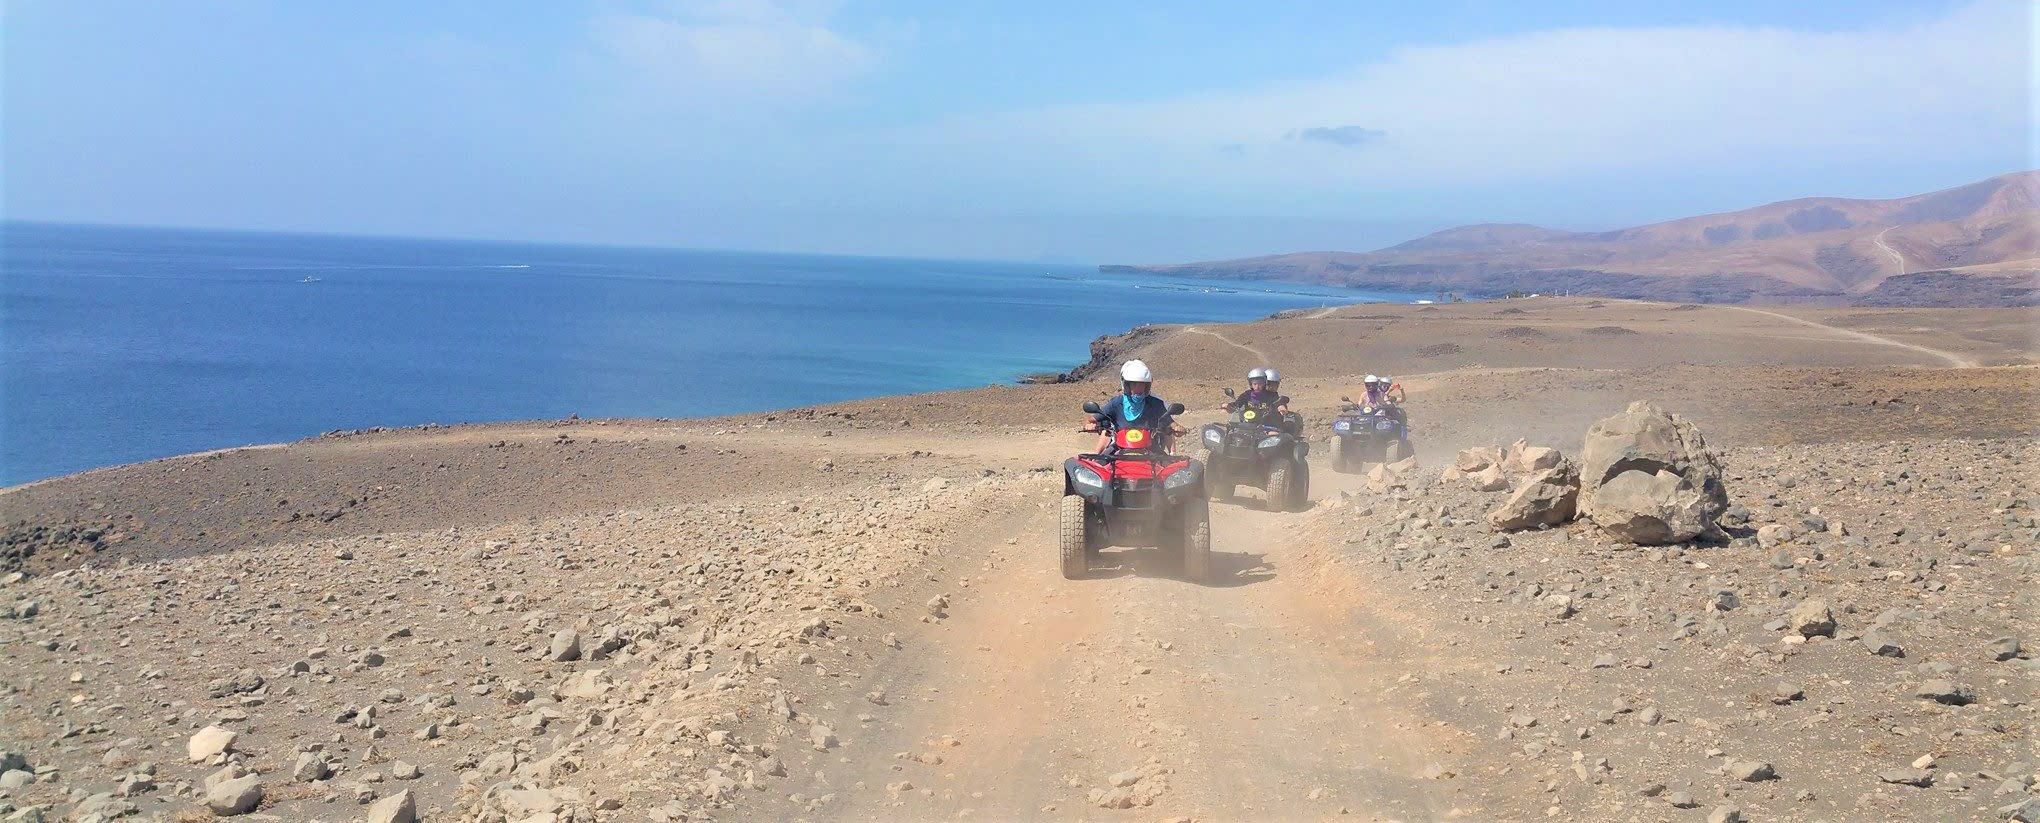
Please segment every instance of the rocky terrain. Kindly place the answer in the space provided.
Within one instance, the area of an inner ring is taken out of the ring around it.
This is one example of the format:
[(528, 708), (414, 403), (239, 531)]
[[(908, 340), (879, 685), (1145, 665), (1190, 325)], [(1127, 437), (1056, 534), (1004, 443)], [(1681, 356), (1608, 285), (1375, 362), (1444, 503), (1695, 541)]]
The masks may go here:
[(1307, 252), (1234, 260), (1164, 265), (1102, 266), (1103, 271), (1142, 271), (1192, 277), (1309, 282), (1416, 291), (1460, 291), (1492, 295), (1520, 292), (1720, 303), (1799, 302), (1893, 306), (2029, 306), (2040, 304), (2040, 212), (2034, 195), (2040, 174), (2029, 170), (1936, 192), (1886, 200), (1816, 197), (1603, 232), (1569, 232), (1517, 224), (1485, 224), (1453, 228), (1374, 252)]
[(711, 421), (583, 421), (363, 432), (104, 470), (0, 492), (7, 551), (0, 606), (0, 820), (622, 821), (839, 819), (1880, 821), (2040, 819), (2034, 719), (2039, 377), (2029, 316), (1974, 310), (1763, 310), (1535, 299), (1432, 307), (1352, 306), (1233, 326), (1159, 327), (1099, 343), (1099, 357), (1144, 356), (1203, 423), (1244, 368), (1274, 361), (1322, 446), (1322, 422), (1359, 372), (1393, 372), (1409, 387), (1418, 458), (1345, 476), (1316, 463), (1309, 511), (1278, 514), (1248, 496), (1213, 506), (1214, 582), (1192, 585), (1156, 550), (1114, 551), (1090, 579), (1063, 580), (1053, 561), (1057, 463), (1079, 447), (1074, 406), (1112, 390), (1097, 381), (914, 395)]

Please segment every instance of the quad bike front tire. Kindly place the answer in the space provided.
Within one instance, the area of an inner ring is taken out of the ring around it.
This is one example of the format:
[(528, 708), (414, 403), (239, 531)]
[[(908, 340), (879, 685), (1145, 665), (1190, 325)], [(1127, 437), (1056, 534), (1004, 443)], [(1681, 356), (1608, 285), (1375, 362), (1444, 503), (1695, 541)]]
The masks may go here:
[(1063, 496), (1059, 508), (1059, 553), (1062, 575), (1068, 579), (1080, 579), (1089, 573), (1088, 513), (1085, 498), (1072, 494)]
[(1298, 512), (1305, 510), (1308, 506), (1310, 479), (1309, 466), (1307, 462), (1300, 460), (1296, 464), (1295, 470), (1290, 482), (1289, 497), (1284, 503), (1285, 511)]
[(1407, 444), (1401, 438), (1388, 443), (1384, 450), (1382, 463), (1394, 463), (1406, 458), (1409, 450)]
[(1272, 510), (1286, 510), (1291, 493), (1294, 467), (1291, 463), (1285, 460), (1270, 469), (1264, 489), (1268, 508)]
[(1212, 583), (1210, 540), (1209, 508), (1204, 506), (1195, 506), (1186, 511), (1181, 538), (1181, 563), (1184, 577), (1191, 582)]
[(1203, 466), (1206, 495), (1208, 500), (1222, 500), (1230, 496), (1234, 486), (1222, 478), (1215, 466), (1212, 453), (1209, 448), (1201, 448), (1193, 457)]
[(1347, 474), (1354, 473), (1350, 462), (1350, 450), (1347, 444), (1347, 438), (1339, 435), (1334, 435), (1331, 446), (1331, 466), (1334, 472)]

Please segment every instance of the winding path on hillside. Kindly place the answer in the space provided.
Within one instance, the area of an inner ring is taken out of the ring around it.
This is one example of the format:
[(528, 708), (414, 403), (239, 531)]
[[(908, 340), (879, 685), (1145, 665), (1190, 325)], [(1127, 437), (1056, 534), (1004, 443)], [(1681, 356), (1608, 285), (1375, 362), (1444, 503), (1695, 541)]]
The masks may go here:
[(1219, 339), (1227, 344), (1253, 354), (1259, 362), (1268, 362), (1268, 356), (1256, 347), (1238, 342), (1221, 333), (1204, 329), (1196, 326), (1190, 326), (1184, 328), (1184, 332), (1207, 335)]
[(1898, 266), (1898, 275), (1904, 275), (1908, 273), (1908, 265), (1903, 255), (1885, 242), (1884, 237), (1896, 226), (1885, 229), (1873, 237), (1873, 244), (1890, 256), (1895, 260)]
[(1938, 358), (1955, 368), (1974, 368), (1981, 365), (1979, 361), (1956, 353), (1835, 326), (1809, 319), (1756, 308), (1740, 306), (1723, 306), (1734, 310), (1764, 315), (1827, 331), (1863, 342), (1909, 350)]

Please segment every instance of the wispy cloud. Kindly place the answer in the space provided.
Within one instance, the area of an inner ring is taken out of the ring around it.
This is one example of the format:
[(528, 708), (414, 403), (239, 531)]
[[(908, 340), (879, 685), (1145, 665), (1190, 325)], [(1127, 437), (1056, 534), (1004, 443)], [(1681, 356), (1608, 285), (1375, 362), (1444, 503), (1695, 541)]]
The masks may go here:
[(759, 98), (811, 98), (832, 92), (874, 68), (879, 58), (876, 48), (833, 27), (837, 3), (790, 0), (675, 0), (636, 12), (607, 14), (593, 19), (590, 30), (596, 43), (652, 91), (687, 99), (742, 96), (752, 103), (772, 101)]
[(1320, 142), (1342, 147), (1357, 147), (1377, 141), (1386, 136), (1386, 132), (1353, 125), (1334, 127), (1312, 127), (1290, 132), (1288, 138), (1312, 142)]
[[(2027, 7), (2021, 0), (1982, 0), (1926, 21), (1850, 31), (1810, 31), (1727, 25), (1549, 30), (1456, 44), (1408, 48), (1325, 77), (1243, 91), (1208, 92), (1144, 100), (1034, 108), (946, 121), (887, 138), (909, 144), (923, 162), (942, 162), (960, 187), (1099, 193), (1101, 208), (1214, 201), (1292, 209), (1330, 202), (1357, 187), (1493, 186), (1642, 174), (1686, 175), (1697, 169), (1751, 174), (1792, 165), (1917, 168), (1922, 157), (1999, 157), (2007, 168), (2021, 164), (2032, 129)], [(1364, 147), (1364, 151), (1305, 151), (1306, 144)], [(1284, 130), (1299, 122), (1365, 124)], [(1213, 151), (1214, 146), (1244, 146), (1247, 151)]]

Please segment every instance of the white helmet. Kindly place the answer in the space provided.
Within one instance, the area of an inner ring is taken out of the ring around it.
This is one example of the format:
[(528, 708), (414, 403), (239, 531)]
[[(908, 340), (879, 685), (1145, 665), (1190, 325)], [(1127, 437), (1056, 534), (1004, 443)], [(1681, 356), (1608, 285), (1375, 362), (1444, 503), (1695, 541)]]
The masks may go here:
[(1151, 369), (1142, 361), (1137, 359), (1128, 361), (1123, 365), (1120, 373), (1123, 382), (1134, 382), (1151, 383), (1153, 379)]
[(1250, 370), (1247, 376), (1249, 381), (1256, 379), (1266, 379), (1266, 370), (1262, 368), (1257, 367)]
[(1266, 379), (1271, 383), (1280, 381), (1281, 377), (1279, 371), (1271, 367), (1265, 369), (1264, 374)]
[(1364, 377), (1363, 382), (1366, 383), (1373, 383), (1380, 382), (1381, 378), (1373, 374), (1369, 374)]

